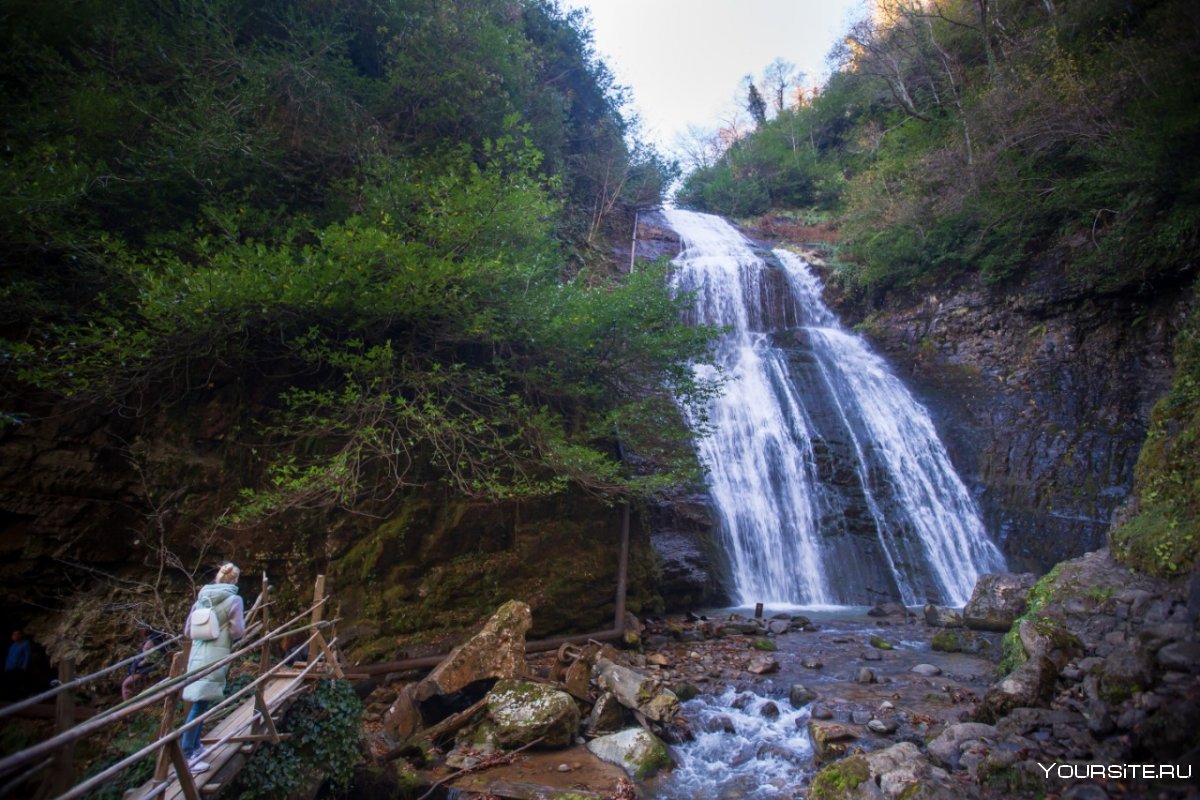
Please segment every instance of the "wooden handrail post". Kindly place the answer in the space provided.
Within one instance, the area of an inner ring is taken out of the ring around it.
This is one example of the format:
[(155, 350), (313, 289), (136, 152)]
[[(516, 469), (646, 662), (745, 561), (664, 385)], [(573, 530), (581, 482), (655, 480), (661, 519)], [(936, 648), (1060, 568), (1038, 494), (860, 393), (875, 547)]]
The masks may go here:
[(167, 754), (171, 763), (175, 766), (176, 774), (182, 793), (187, 800), (199, 800), (199, 793), (194, 779), (190, 771), (187, 759), (182, 750), (180, 739), (176, 738), (170, 741), (163, 752)]
[[(174, 728), (176, 712), (177, 700), (182, 691), (181, 689), (168, 695), (164, 700), (163, 711), (156, 739), (161, 739), (165, 736)], [(185, 640), (185, 646), (183, 651), (173, 655), (169, 674), (169, 678), (175, 678), (184, 673), (187, 659), (190, 655), (191, 640)], [(154, 775), (154, 780), (161, 781), (166, 779), (170, 765), (170, 756), (165, 748), (159, 750)]]
[[(315, 607), (312, 613), (312, 625), (317, 626), (323, 619), (323, 601), (325, 597), (325, 576), (322, 574), (316, 577), (313, 602)], [(313, 664), (321, 653), (321, 646), (315, 641), (309, 643), (308, 656), (308, 663)]]
[[(74, 743), (68, 743), (54, 753), (46, 776), (39, 791), (39, 796), (48, 797), (56, 797), (70, 788), (74, 782)], [(75, 700), (73, 692), (67, 690), (56, 697), (55, 733), (63, 733), (75, 725)], [(68, 684), (75, 679), (75, 664), (73, 659), (67, 658), (58, 663), (58, 680), (60, 685)]]
[[(262, 576), (262, 582), (260, 596), (262, 603), (262, 624), (264, 632), (270, 630), (269, 619), (269, 587), (267, 575), (264, 569)], [(269, 667), (270, 657), (270, 644), (269, 640), (264, 639), (260, 656), (259, 675), (264, 674)]]

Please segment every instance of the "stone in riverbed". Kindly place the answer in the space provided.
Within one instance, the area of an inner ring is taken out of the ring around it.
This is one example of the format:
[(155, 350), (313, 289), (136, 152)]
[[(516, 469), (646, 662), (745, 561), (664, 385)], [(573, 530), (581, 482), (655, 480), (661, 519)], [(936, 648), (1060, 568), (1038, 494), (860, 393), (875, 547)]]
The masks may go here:
[(931, 642), (931, 647), (934, 651), (945, 652), (962, 652), (963, 646), (959, 633), (955, 631), (945, 630), (941, 630), (932, 637)]
[(587, 744), (587, 749), (602, 760), (619, 765), (635, 780), (647, 780), (663, 769), (671, 768), (673, 763), (666, 745), (650, 732), (640, 728), (633, 728), (614, 734), (594, 739)]
[(731, 718), (726, 715), (719, 715), (703, 722), (704, 731), (712, 733), (718, 732), (732, 735), (736, 733), (736, 728)]
[(924, 608), (924, 617), (926, 624), (933, 627), (946, 628), (962, 627), (963, 622), (961, 613), (957, 610), (928, 604)]
[(999, 735), (996, 728), (987, 724), (968, 722), (949, 726), (928, 744), (928, 754), (937, 764), (952, 769), (956, 769), (963, 746), (970, 741), (984, 739), (995, 741)]
[(793, 708), (799, 709), (816, 699), (818, 695), (806, 687), (802, 684), (796, 683), (791, 686), (789, 692), (789, 701)]
[(592, 675), (599, 687), (614, 694), (622, 705), (641, 712), (649, 718), (658, 722), (665, 722), (673, 718), (678, 711), (679, 703), (677, 696), (671, 691), (660, 686), (657, 680), (636, 670), (616, 664), (605, 658), (598, 658), (593, 666)]
[(1016, 619), (1026, 611), (1028, 593), (1036, 581), (1036, 576), (1032, 573), (1013, 574), (1009, 573), (993, 573), (981, 575), (963, 612), (963, 621), (967, 627), (978, 630), (1007, 631)]
[(868, 729), (874, 733), (884, 735), (892, 733), (896, 730), (898, 726), (896, 722), (890, 719), (881, 719), (877, 718), (869, 721), (867, 724)]
[(585, 728), (588, 734), (594, 736), (604, 735), (616, 732), (624, 728), (625, 724), (626, 709), (611, 692), (605, 692), (600, 695), (586, 721)]
[(767, 674), (777, 672), (780, 668), (779, 662), (775, 658), (765, 655), (756, 655), (750, 661), (746, 670), (754, 674)]
[(813, 755), (815, 763), (822, 763), (839, 757), (845, 754), (850, 742), (857, 738), (858, 734), (855, 728), (841, 723), (826, 721), (811, 720), (808, 724), (808, 732), (813, 745)]
[(927, 677), (933, 677), (941, 675), (942, 671), (940, 668), (934, 665), (926, 663), (918, 664), (911, 668), (911, 672)]

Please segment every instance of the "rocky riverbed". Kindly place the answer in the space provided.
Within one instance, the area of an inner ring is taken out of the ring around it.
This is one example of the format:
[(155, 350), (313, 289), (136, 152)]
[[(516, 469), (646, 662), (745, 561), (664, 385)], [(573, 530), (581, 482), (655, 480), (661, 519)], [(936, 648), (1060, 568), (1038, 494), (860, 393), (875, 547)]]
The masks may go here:
[(405, 775), (416, 797), (438, 781), (460, 797), (622, 797), (767, 800), (771, 798), (992, 797), (1193, 797), (1192, 783), (1172, 779), (1191, 770), (1200, 726), (1200, 644), (1196, 640), (1196, 609), (1188, 606), (1184, 588), (1131, 575), (1102, 551), (1061, 565), (1050, 578), (1034, 587), (1031, 575), (983, 579), (966, 611), (884, 605), (865, 613), (782, 613), (722, 610), (632, 621), (624, 648), (585, 644), (517, 661), (516, 650), (527, 610), (509, 603), (507, 624), (492, 624), (427, 677), (399, 676), (374, 691), (367, 704), (377, 771)]

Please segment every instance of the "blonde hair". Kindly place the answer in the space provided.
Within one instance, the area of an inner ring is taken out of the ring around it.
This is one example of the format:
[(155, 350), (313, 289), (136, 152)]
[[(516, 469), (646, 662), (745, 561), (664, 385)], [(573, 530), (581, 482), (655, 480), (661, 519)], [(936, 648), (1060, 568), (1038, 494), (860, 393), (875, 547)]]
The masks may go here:
[(240, 569), (231, 562), (227, 562), (220, 567), (216, 575), (215, 583), (236, 583), (240, 575)]

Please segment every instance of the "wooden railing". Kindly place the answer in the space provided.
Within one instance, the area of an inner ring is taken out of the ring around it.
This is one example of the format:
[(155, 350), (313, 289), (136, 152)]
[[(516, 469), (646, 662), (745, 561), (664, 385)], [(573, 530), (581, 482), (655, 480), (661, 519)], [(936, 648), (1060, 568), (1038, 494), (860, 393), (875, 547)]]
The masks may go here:
[[(310, 677), (325, 676), (344, 677), (336, 652), (336, 636), (330, 635), (336, 620), (324, 621), (324, 609), (327, 604), (323, 576), (318, 576), (312, 605), (271, 630), (269, 626), (269, 587), (264, 573), (260, 595), (246, 617), (246, 633), (228, 656), (191, 672), (185, 672), (191, 641), (184, 640), (183, 651), (174, 653), (167, 677), (129, 700), (117, 704), (76, 725), (73, 710), (73, 692), (133, 663), (137, 655), (85, 676), (75, 679), (71, 662), (60, 665), (60, 686), (0, 710), (0, 720), (52, 699), (58, 703), (56, 733), (44, 741), (0, 759), (0, 796), (33, 796), (33, 779), (52, 766), (36, 791), (36, 796), (67, 800), (82, 797), (145, 758), (156, 755), (155, 775), (137, 796), (148, 799), (163, 793), (175, 782), (187, 800), (198, 800), (199, 793), (181, 748), (182, 734), (242, 705), (254, 705), (245, 725), (214, 740), (203, 740), (207, 751), (232, 743), (256, 745), (265, 741), (278, 742), (283, 735), (278, 733), (265, 692), (269, 683), (286, 681), (274, 695), (285, 698), (307, 689)], [(76, 784), (72, 752), (77, 743), (160, 703), (163, 709), (156, 740), (98, 773)], [(175, 728), (176, 709), (185, 685), (255, 653), (260, 654), (256, 678), (185, 725)], [(296, 648), (272, 665), (271, 644), (299, 634), (308, 634), (301, 646), (307, 648), (307, 659), (302, 669), (294, 669), (288, 665)], [(183, 639), (178, 635), (147, 652), (162, 651)]]

